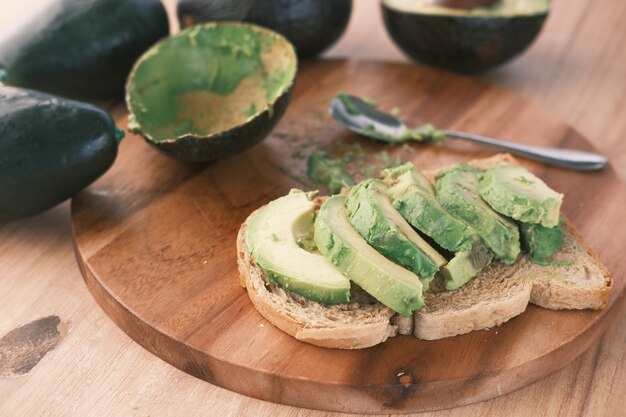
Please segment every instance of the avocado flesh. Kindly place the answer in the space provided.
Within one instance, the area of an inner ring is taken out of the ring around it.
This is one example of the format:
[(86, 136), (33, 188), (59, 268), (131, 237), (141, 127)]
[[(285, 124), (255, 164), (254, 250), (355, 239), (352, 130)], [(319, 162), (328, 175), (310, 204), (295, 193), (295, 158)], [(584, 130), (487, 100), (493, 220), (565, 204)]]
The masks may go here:
[(507, 165), (499, 165), (479, 175), (479, 184), (478, 191), (481, 196), (495, 211), (524, 223), (536, 223), (548, 228), (558, 225), (563, 195), (556, 192), (549, 187), (540, 179), (521, 166)]
[(362, 182), (352, 188), (346, 200), (346, 206), (350, 223), (368, 243), (384, 256), (394, 262), (415, 273), (426, 287), (440, 267), (446, 263), (446, 259), (431, 246), (410, 226), (393, 206), (385, 192), (387, 187), (381, 181), (370, 179)]
[(426, 177), (410, 163), (383, 171), (382, 175), (386, 183), (390, 185), (387, 191), (391, 198), (395, 208), (410, 224), (421, 232), (430, 237), (443, 248), (451, 252), (465, 251), (470, 250), (475, 239), (475, 232), (464, 222), (449, 214), (436, 198), (435, 191), (433, 187)]
[(390, 261), (369, 245), (349, 222), (344, 196), (333, 196), (324, 202), (316, 218), (314, 238), (317, 246), (320, 251), (328, 260), (351, 280), (382, 303), (405, 317), (410, 316), (412, 312), (423, 306), (422, 284), (419, 278), (413, 273)]
[(456, 252), (450, 261), (441, 268), (440, 272), (444, 278), (446, 288), (450, 290), (456, 289), (466, 283), (491, 262), (493, 255), (484, 245), (474, 230), (464, 222), (449, 214), (443, 206), (437, 201), (434, 188), (425, 176), (410, 163), (382, 171), (385, 182), (392, 185), (388, 190), (388, 194), (392, 197), (394, 206), (406, 220), (419, 230), (430, 237), (443, 248), (451, 252)]
[(315, 205), (309, 198), (307, 194), (299, 190), (293, 190), (288, 195), (273, 201), (253, 215), (246, 230), (246, 244), (248, 251), (256, 263), (269, 277), (288, 290), (307, 298), (325, 304), (331, 304), (350, 301), (350, 281), (320, 254), (307, 251), (300, 245), (310, 239), (313, 232), (313, 221), (315, 214)]
[(472, 278), (476, 276), (482, 269), (489, 265), (493, 258), (493, 254), (480, 240), (474, 242), (471, 250), (458, 252), (440, 271), (444, 279), (445, 287), (448, 290), (454, 290), (459, 288), (468, 282)]
[(157, 44), (141, 57), (131, 74), (128, 86), (127, 99), (130, 112), (129, 127), (135, 131), (140, 131), (153, 142), (168, 142), (187, 135), (201, 138), (221, 133), (245, 124), (266, 111), (271, 112), (276, 101), (292, 84), (296, 70), (296, 56), (292, 46), (279, 35), (255, 26), (232, 23), (214, 23), (189, 28)]
[(502, 262), (508, 264), (514, 263), (520, 251), (520, 239), (518, 227), (515, 223), (494, 211), (478, 194), (478, 175), (481, 170), (462, 164), (458, 164), (450, 169), (439, 174), (436, 179), (436, 191), (437, 199), (448, 212), (469, 224), (476, 232), (485, 244), (496, 256)]
[(557, 226), (549, 228), (543, 226), (539, 224), (519, 223), (521, 235), (522, 248), (528, 253), (533, 261), (546, 261), (556, 253), (560, 248), (564, 239), (564, 219), (561, 215)]

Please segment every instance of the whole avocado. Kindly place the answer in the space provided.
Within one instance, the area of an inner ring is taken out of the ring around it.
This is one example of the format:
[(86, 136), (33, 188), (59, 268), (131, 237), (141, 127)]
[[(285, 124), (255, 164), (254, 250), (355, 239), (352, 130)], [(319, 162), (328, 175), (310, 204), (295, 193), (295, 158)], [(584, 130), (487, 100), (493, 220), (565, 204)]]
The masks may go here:
[(352, 8), (352, 0), (240, 0), (236, 1), (228, 0), (179, 0), (177, 12), (181, 28), (201, 22), (231, 20), (253, 23), (272, 29), (280, 33), (293, 43), (300, 57), (304, 58), (317, 56), (335, 42), (344, 32), (348, 23)]
[(29, 88), (75, 98), (119, 98), (123, 96), (125, 81), (133, 63), (148, 47), (170, 32), (165, 10), (160, 0), (58, 0), (51, 3), (10, 37), (0, 43), (0, 80), (9, 85)]
[(39, 213), (73, 196), (107, 171), (116, 158), (119, 139), (124, 135), (117, 130), (111, 117), (108, 113), (94, 106), (60, 97), (25, 89), (10, 87), (0, 87), (0, 224)]

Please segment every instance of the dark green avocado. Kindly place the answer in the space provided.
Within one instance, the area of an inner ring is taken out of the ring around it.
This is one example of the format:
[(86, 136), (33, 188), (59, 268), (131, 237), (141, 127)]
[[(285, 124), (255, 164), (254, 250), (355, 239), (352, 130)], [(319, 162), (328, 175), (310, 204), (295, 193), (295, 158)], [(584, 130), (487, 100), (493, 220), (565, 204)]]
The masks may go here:
[(300, 57), (305, 58), (317, 56), (339, 39), (347, 27), (352, 7), (352, 0), (197, 0), (179, 0), (177, 12), (181, 28), (201, 22), (234, 20), (257, 24), (272, 29), (285, 36), (289, 41), (293, 43)]
[(382, 0), (382, 8), (385, 25), (392, 39), (406, 54), (420, 63), (464, 73), (476, 73), (499, 65), (509, 60), (526, 49), (538, 35), (549, 12), (549, 0), (501, 0), (493, 6), (466, 10), (436, 6), (425, 0)]
[(118, 143), (124, 133), (117, 130), (111, 117), (107, 112), (88, 104), (30, 90), (6, 86), (0, 88), (0, 223), (6, 222), (36, 214), (54, 206), (77, 193), (102, 175), (113, 163), (117, 155)]
[(122, 98), (125, 81), (135, 60), (152, 44), (169, 33), (168, 19), (160, 0), (58, 0), (51, 3), (0, 45), (0, 79), (7, 85), (23, 87), (76, 98)]
[(255, 25), (232, 23), (211, 23), (194, 26), (156, 44), (138, 60), (132, 71), (127, 84), (126, 101), (130, 114), (128, 127), (134, 132), (141, 133), (149, 144), (177, 159), (189, 162), (208, 162), (238, 153), (260, 142), (271, 130), (283, 114), (289, 101), (297, 67), (297, 58), (292, 45), (281, 35)]

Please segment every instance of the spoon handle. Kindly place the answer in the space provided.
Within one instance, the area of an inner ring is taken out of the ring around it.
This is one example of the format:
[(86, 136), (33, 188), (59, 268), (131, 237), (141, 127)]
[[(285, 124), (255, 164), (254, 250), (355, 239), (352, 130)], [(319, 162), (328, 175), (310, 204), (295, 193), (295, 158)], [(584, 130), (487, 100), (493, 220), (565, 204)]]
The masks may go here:
[(574, 150), (526, 145), (502, 141), (479, 135), (464, 132), (449, 130), (444, 130), (443, 133), (448, 137), (464, 139), (470, 141), (482, 144), (490, 145), (503, 150), (519, 155), (554, 165), (571, 169), (587, 171), (603, 169), (608, 163), (607, 157), (594, 153)]

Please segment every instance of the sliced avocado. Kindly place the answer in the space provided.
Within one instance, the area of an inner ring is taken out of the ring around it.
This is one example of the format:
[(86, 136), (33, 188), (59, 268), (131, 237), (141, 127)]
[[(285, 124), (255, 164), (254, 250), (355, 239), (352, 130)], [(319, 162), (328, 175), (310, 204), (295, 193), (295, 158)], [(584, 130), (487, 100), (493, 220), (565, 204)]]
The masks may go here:
[(498, 259), (507, 264), (514, 263), (520, 251), (520, 240), (518, 226), (512, 221), (495, 212), (478, 194), (478, 175), (481, 171), (466, 164), (458, 164), (439, 174), (436, 179), (436, 191), (437, 199), (448, 212), (469, 224)]
[(310, 199), (310, 195), (299, 190), (292, 190), (288, 195), (274, 200), (254, 214), (248, 225), (246, 232), (246, 245), (249, 253), (260, 268), (272, 279), (288, 290), (320, 303), (330, 304), (350, 301), (350, 282), (341, 272), (334, 267), (320, 254), (307, 251), (298, 243), (309, 241), (313, 232), (313, 224), (315, 213), (315, 205)]
[(564, 227), (564, 219), (561, 215), (558, 223), (555, 227), (548, 228), (539, 224), (519, 223), (520, 227), (522, 247), (530, 254), (532, 260), (537, 261), (546, 261), (559, 250), (563, 242), (565, 232)]
[(319, 250), (326, 258), (349, 278), (380, 302), (407, 318), (415, 310), (423, 306), (422, 283), (415, 274), (390, 261), (369, 245), (349, 222), (344, 196), (333, 196), (324, 202), (316, 218), (314, 239)]
[(425, 176), (410, 163), (383, 171), (382, 175), (386, 183), (390, 185), (388, 192), (392, 199), (393, 205), (411, 225), (434, 240), (441, 247), (451, 252), (464, 251), (470, 250), (475, 239), (475, 232), (464, 222), (449, 214), (446, 210), (436, 199), (434, 188)]
[(454, 290), (459, 288), (475, 276), (493, 260), (493, 253), (479, 240), (474, 242), (471, 250), (458, 252), (446, 265), (442, 267), (440, 272), (444, 278), (445, 286), (447, 290)]
[(346, 201), (346, 206), (350, 223), (369, 244), (390, 260), (408, 269), (419, 276), (425, 286), (429, 283), (441, 266), (446, 263), (446, 259), (431, 246), (404, 220), (399, 212), (395, 210), (386, 192), (387, 187), (381, 180), (369, 179), (360, 183), (351, 189)]
[(493, 209), (502, 214), (525, 223), (537, 223), (547, 228), (556, 226), (559, 222), (560, 209), (562, 202), (563, 196), (550, 188), (540, 179), (522, 167), (508, 164), (495, 167), (479, 175), (479, 184), (478, 191), (481, 196)]

